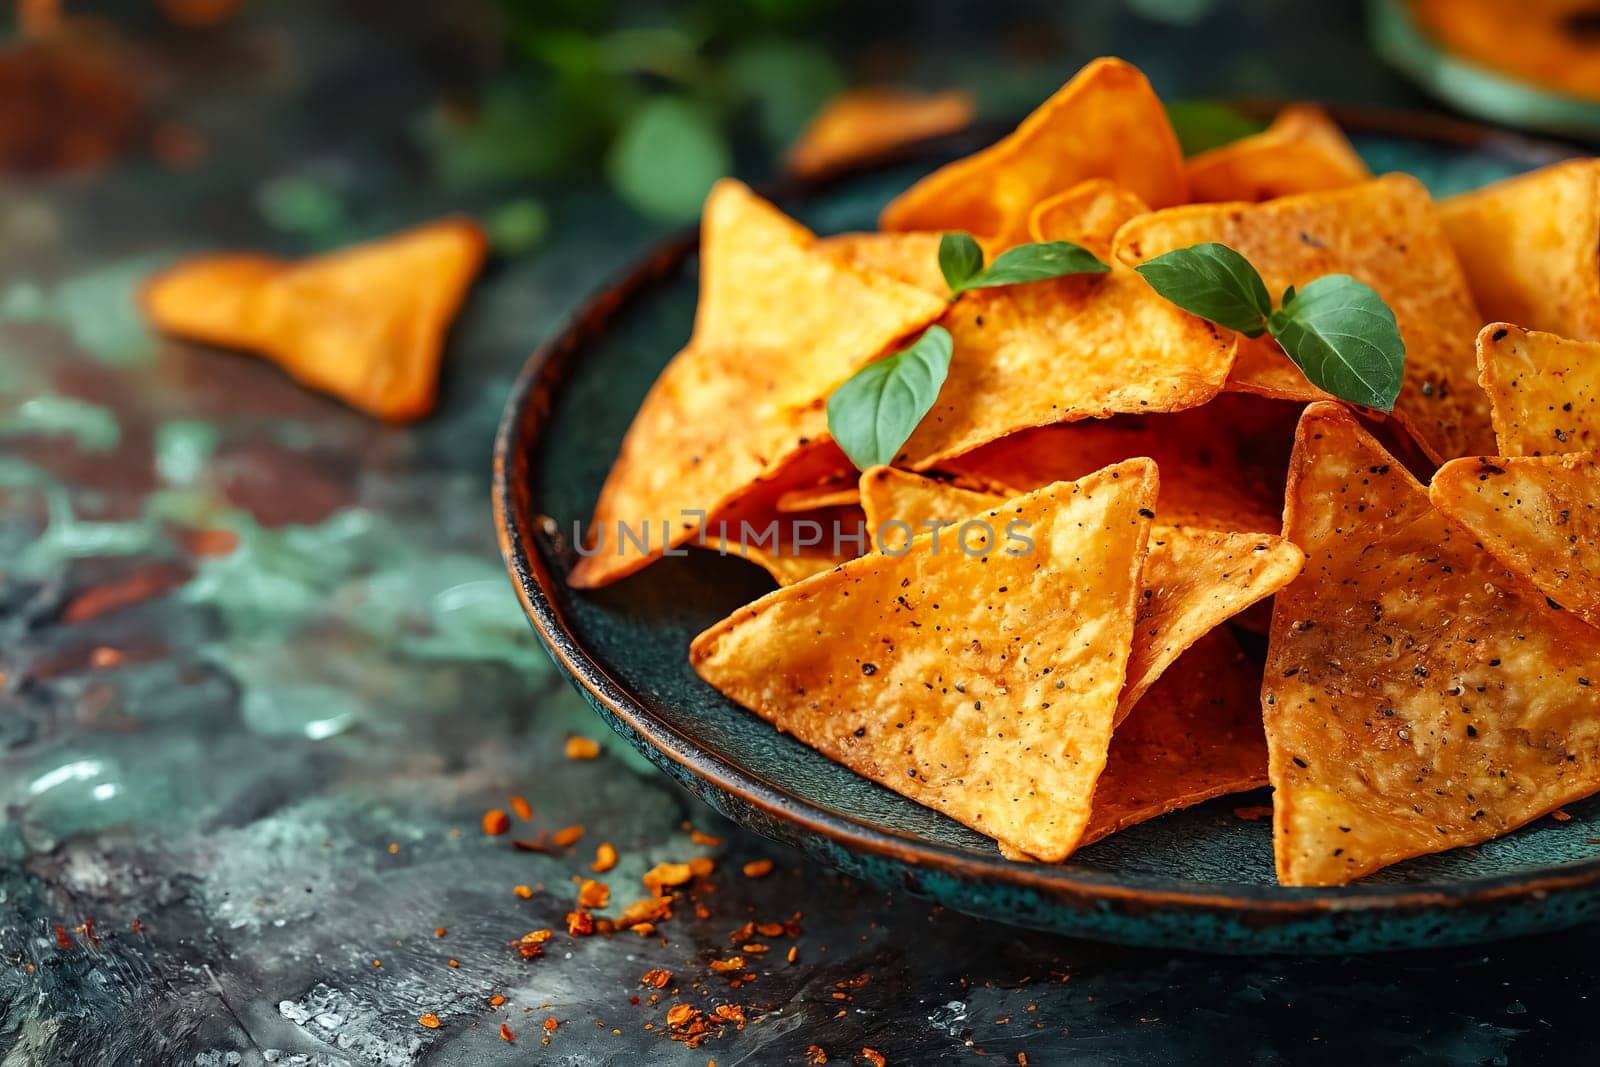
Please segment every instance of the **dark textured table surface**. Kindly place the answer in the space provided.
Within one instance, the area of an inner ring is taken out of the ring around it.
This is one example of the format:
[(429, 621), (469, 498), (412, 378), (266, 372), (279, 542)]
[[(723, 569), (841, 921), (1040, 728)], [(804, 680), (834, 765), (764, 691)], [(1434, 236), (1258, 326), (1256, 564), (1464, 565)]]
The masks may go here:
[[(811, 1044), (844, 1063), (869, 1046), (899, 1064), (962, 1062), (1538, 1062), (1592, 1048), (1590, 992), (1600, 980), (1600, 931), (1587, 930), (1471, 950), (1334, 959), (1230, 959), (1098, 946), (979, 922), (853, 884), (716, 819), (601, 731), (534, 644), (501, 569), (486, 502), (490, 437), (512, 375), (583, 294), (662, 232), (581, 180), (538, 186), (552, 223), (542, 244), (502, 246), (451, 339), (439, 412), (411, 429), (387, 428), (293, 385), (263, 362), (153, 338), (133, 310), (140, 277), (183, 253), (226, 245), (303, 253), (459, 209), (498, 218), (529, 191), (441, 182), (418, 125), (458, 66), (470, 6), (304, 3), (259, 4), (218, 30), (181, 31), (121, 4), (114, 25), (158, 117), (199, 133), (206, 153), (132, 154), (86, 175), (0, 178), (0, 871), (0, 1064), (799, 1063)], [(1015, 112), (1096, 52), (1126, 54), (1169, 95), (1284, 95), (1417, 106), (1421, 101), (1365, 54), (1353, 5), (1145, 3), (925, 12), (903, 33), (886, 6), (829, 29), (833, 48), (894, 52), (907, 79), (972, 84), (987, 107)], [(653, 936), (557, 937), (526, 961), (509, 943), (538, 927), (560, 929), (600, 841), (622, 856), (606, 878), (619, 902), (646, 895), (638, 879), (655, 862), (708, 855), (718, 868)], [(516, 793), (533, 807), (510, 837), (583, 826), (572, 850), (525, 852), (480, 832), (480, 815)], [(690, 1048), (665, 1037), (670, 1006), (740, 1005), (746, 1017)], [(795, 921), (760, 954), (729, 937), (749, 921)], [(599, 759), (567, 760), (568, 734), (601, 740)], [(1190, 25), (1148, 22), (1137, 11), (1165, 7), (1194, 16)], [(651, 967), (674, 974), (661, 991), (639, 985)], [(758, 857), (777, 861), (765, 879), (740, 870)], [(746, 964), (724, 974), (711, 965), (736, 953)]]

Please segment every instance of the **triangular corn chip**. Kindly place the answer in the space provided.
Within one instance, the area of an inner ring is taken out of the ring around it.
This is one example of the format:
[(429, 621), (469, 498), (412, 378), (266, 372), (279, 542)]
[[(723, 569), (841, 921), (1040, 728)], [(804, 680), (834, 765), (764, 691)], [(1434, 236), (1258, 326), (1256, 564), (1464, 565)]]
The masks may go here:
[(1022, 491), (1058, 480), (1070, 480), (1117, 461), (1138, 456), (1154, 457), (1162, 471), (1162, 519), (1169, 525), (1249, 532), (1279, 532), (1282, 522), (1284, 474), (1300, 405), (1240, 394), (1223, 394), (1202, 407), (1176, 413), (1082, 421), (1016, 433), (938, 464), (941, 471), (974, 483)]
[(1371, 172), (1333, 120), (1321, 108), (1303, 104), (1285, 107), (1266, 130), (1194, 156), (1185, 164), (1191, 199), (1196, 202), (1263, 201), (1287, 195), (1341, 188), (1371, 179)]
[(1600, 341), (1600, 161), (1585, 159), (1561, 163), (1443, 200), (1439, 208), (1445, 231), (1456, 251), (1483, 316), (1579, 340)]
[(1568, 340), (1549, 333), (1528, 330), (1506, 323), (1489, 323), (1478, 334), (1477, 343), (1481, 387), (1487, 392), (1500, 456), (1544, 455), (1600, 450), (1600, 342)]
[(256, 351), (270, 358), (300, 382), (380, 417), (399, 420), (421, 417), (433, 408), (444, 337), (484, 259), (486, 242), (480, 229), (470, 221), (455, 219), (424, 225), (397, 235), (283, 265), (256, 256), (206, 256), (182, 263), (152, 279), (144, 293), (145, 308), (157, 328), (181, 336)]
[(806, 127), (786, 156), (786, 168), (798, 177), (815, 178), (861, 163), (893, 148), (966, 128), (974, 116), (974, 104), (970, 95), (962, 90), (922, 93), (890, 88), (867, 88), (848, 91), (828, 101)]
[[(1160, 676), (1184, 651), (1223, 622), (1280, 589), (1298, 576), (1304, 555), (1291, 543), (1270, 534), (1236, 534), (1205, 530), (1184, 530), (1157, 524), (1151, 531), (1125, 685), (1118, 703), (1118, 722), (1130, 713)], [(861, 499), (869, 530), (890, 553), (902, 547), (910, 534), (928, 533), (932, 524), (954, 524), (1004, 504), (1006, 497), (973, 491), (886, 467), (875, 467), (861, 475)], [(941, 532), (947, 540), (955, 530)]]
[(939, 321), (952, 334), (956, 354), (936, 403), (901, 450), (896, 463), (923, 470), (1019, 430), (1122, 413), (1166, 412), (1199, 406), (1216, 395), (1226, 382), (1234, 357), (1235, 335), (1185, 312), (1156, 295), (1143, 279), (1125, 267), (1106, 274), (1070, 277), (965, 293)]
[(1433, 504), (1472, 533), (1485, 550), (1552, 601), (1600, 627), (1600, 465), (1594, 452), (1573, 455), (1459, 459), (1445, 465), (1434, 476), (1429, 491)]
[(1114, 730), (1105, 768), (1096, 785), (1090, 818), (1080, 848), (1137, 823), (1217, 797), (1257, 788), (1267, 783), (1267, 756), (1259, 703), (1261, 669), (1242, 655), (1235, 638), (1221, 628), (1205, 635), (1177, 659)]
[(854, 478), (846, 480), (824, 482), (785, 491), (775, 501), (775, 510), (780, 514), (800, 513), (827, 508), (854, 505), (859, 502), (859, 490)]
[(1600, 633), (1531, 592), (1431, 504), (1426, 491), (1340, 406), (1323, 403), (1307, 408), (1291, 469), (1285, 533), (1307, 553), (1306, 572), (1277, 595), (1263, 693), (1271, 779), (1275, 790), (1274, 833), (1279, 880), (1292, 885), (1340, 884), (1406, 858), (1489, 840), (1600, 788), (1600, 701), (1590, 680), (1600, 681)]
[[(596, 551), (581, 560), (568, 579), (577, 587), (597, 587), (640, 569), (668, 548), (694, 538), (704, 520), (692, 515), (701, 511), (714, 518), (758, 482), (774, 480), (796, 452), (826, 433), (826, 419), (820, 404), (836, 385), (858, 368), (932, 321), (944, 310), (944, 302), (879, 274), (859, 271), (816, 249), (814, 236), (734, 180), (723, 180), (709, 194), (703, 226), (700, 300), (692, 340), (664, 369), (635, 416), (597, 503), (589, 542)], [(646, 548), (621, 537), (621, 528), (647, 526), (654, 532)], [(672, 536), (661, 537), (663, 522)]]
[(877, 273), (922, 290), (931, 296), (943, 300), (950, 298), (950, 288), (938, 265), (938, 251), (943, 235), (935, 233), (889, 233), (867, 232), (841, 234), (819, 239), (815, 247), (858, 270)]
[(1141, 72), (1119, 59), (1103, 58), (1089, 63), (1006, 138), (979, 153), (945, 166), (917, 183), (885, 208), (879, 222), (884, 230), (966, 231), (988, 244), (1001, 246), (1026, 240), (1028, 216), (1037, 203), (1088, 178), (1110, 178), (1154, 207), (1182, 203), (1186, 195), (1181, 153), (1164, 109)]
[[(1258, 205), (1224, 204), (1191, 205), (1133, 218), (1116, 236), (1117, 255), (1127, 264), (1138, 264), (1174, 249), (1215, 241), (1237, 250), (1258, 269), (1275, 301), (1289, 285), (1301, 286), (1324, 274), (1347, 273), (1375, 288), (1394, 312), (1406, 347), (1406, 372), (1394, 415), (1435, 462), (1491, 448), (1488, 411), (1471, 359), (1471, 341), (1481, 322), (1427, 190), (1408, 175), (1391, 175), (1348, 188), (1281, 198)], [(1265, 336), (1243, 342), (1229, 387), (1276, 397), (1305, 400), (1326, 399)]]
[(1149, 211), (1148, 205), (1134, 193), (1106, 179), (1097, 178), (1084, 181), (1035, 205), (1028, 218), (1028, 238), (1035, 242), (1070, 241), (1083, 246), (1103, 261), (1110, 262), (1115, 232), (1129, 219)]
[(1132, 461), (1080, 480), (1046, 487), (987, 517), (998, 533), (1011, 522), (1024, 524), (1030, 548), (969, 555), (945, 541), (937, 552), (927, 537), (916, 539), (902, 556), (873, 554), (764, 597), (707, 630), (691, 646), (691, 661), (703, 679), (789, 734), (868, 777), (1037, 859), (1058, 861), (1074, 850), (1087, 826), (1094, 788), (1104, 763), (1131, 642), (1137, 588), (1158, 484), (1153, 463)]

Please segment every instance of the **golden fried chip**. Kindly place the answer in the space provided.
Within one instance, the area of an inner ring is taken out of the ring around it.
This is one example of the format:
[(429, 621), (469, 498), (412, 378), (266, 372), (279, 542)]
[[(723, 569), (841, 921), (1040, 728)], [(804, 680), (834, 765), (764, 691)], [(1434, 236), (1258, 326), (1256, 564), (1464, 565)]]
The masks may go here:
[(1426, 491), (1339, 406), (1323, 403), (1307, 408), (1291, 469), (1286, 530), (1308, 555), (1305, 573), (1277, 595), (1263, 693), (1270, 775), (1275, 791), (1274, 834), (1279, 880), (1290, 885), (1340, 884), (1406, 858), (1489, 840), (1600, 788), (1600, 719), (1592, 679), (1600, 679), (1600, 633), (1532, 593), (1431, 505)]
[[(826, 433), (822, 401), (841, 380), (940, 315), (946, 303), (884, 276), (855, 270), (833, 256), (817, 252), (813, 235), (733, 180), (717, 184), (707, 201), (702, 236), (701, 292), (692, 339), (661, 373), (634, 418), (596, 506), (587, 554), (568, 578), (575, 587), (598, 587), (643, 567), (667, 548), (694, 538), (709, 514), (713, 519), (760, 482), (777, 483), (784, 491), (812, 481), (786, 478), (785, 467), (798, 451)], [(622, 537), (622, 527), (651, 530), (647, 545)]]
[(788, 490), (779, 495), (775, 503), (775, 510), (780, 514), (789, 514), (857, 504), (859, 500), (858, 488), (854, 479), (840, 481), (830, 481)]
[(1419, 28), (1441, 46), (1473, 64), (1549, 89), (1589, 100), (1600, 100), (1600, 43), (1593, 32), (1593, 9), (1578, 0), (1525, 0), (1513, 3), (1506, 0), (1410, 0), (1409, 9)]
[(1503, 323), (1490, 323), (1478, 335), (1477, 346), (1481, 383), (1488, 396), (1500, 456), (1542, 455), (1600, 450), (1600, 342), (1572, 340)]
[(890, 233), (868, 232), (840, 234), (819, 239), (816, 245), (817, 250), (834, 256), (858, 270), (877, 273), (917, 288), (942, 301), (950, 298), (950, 289), (938, 265), (938, 251), (943, 235), (935, 233)]
[[(1047, 487), (985, 515), (1001, 544), (978, 557), (945, 542), (934, 552), (930, 537), (917, 538), (899, 557), (876, 553), (768, 595), (706, 630), (691, 645), (691, 662), (703, 679), (789, 734), (875, 781), (1040, 860), (1059, 861), (1076, 847), (1088, 822), (1094, 789), (1105, 759), (1131, 641), (1137, 588), (1158, 484), (1154, 464), (1134, 460), (1081, 480)], [(1022, 523), (1030, 546), (1020, 547), (1003, 532), (1012, 523)]]
[(1185, 312), (1155, 294), (1142, 278), (1125, 267), (1108, 274), (1070, 277), (965, 293), (939, 321), (952, 334), (955, 355), (938, 399), (898, 454), (897, 463), (923, 470), (1019, 430), (1122, 413), (1174, 411), (1201, 405), (1221, 391), (1233, 362), (1235, 335)]
[(707, 545), (726, 555), (738, 556), (762, 567), (782, 586), (791, 585), (861, 555), (870, 548), (864, 514), (859, 506), (852, 504), (806, 510), (802, 514), (776, 512), (753, 519), (747, 517), (743, 525), (719, 522), (715, 525), (716, 539)]
[(1170, 525), (1250, 532), (1279, 532), (1282, 522), (1284, 474), (1300, 405), (1241, 394), (1223, 394), (1202, 407), (1176, 413), (1082, 421), (1016, 433), (938, 464), (940, 471), (974, 482), (1021, 491), (1059, 480), (1069, 480), (1136, 455), (1154, 458), (1162, 470), (1162, 520)]
[(1090, 819), (1080, 846), (1089, 844), (1135, 824), (1221, 796), (1257, 788), (1267, 783), (1267, 756), (1260, 711), (1261, 668), (1243, 656), (1235, 639), (1224, 629), (1210, 631), (1179, 657), (1114, 730), (1105, 769), (1096, 785)]
[(1301, 104), (1284, 108), (1266, 130), (1194, 156), (1185, 164), (1191, 197), (1194, 202), (1262, 201), (1288, 195), (1342, 188), (1369, 180), (1373, 175), (1338, 126), (1320, 107)]
[(400, 234), (288, 264), (253, 256), (202, 256), (154, 276), (144, 291), (145, 309), (158, 329), (181, 336), (256, 351), (276, 362), (296, 380), (385, 419), (406, 420), (426, 414), (434, 405), (439, 363), (446, 333), (486, 255), (483, 232), (471, 221), (452, 219), (425, 225)]
[(1571, 455), (1459, 459), (1443, 466), (1435, 475), (1428, 491), (1434, 505), (1469, 531), (1488, 553), (1551, 600), (1600, 627), (1600, 465), (1594, 452)]
[(1114, 235), (1123, 223), (1136, 216), (1149, 212), (1149, 207), (1136, 194), (1106, 179), (1095, 178), (1079, 183), (1036, 204), (1028, 216), (1028, 239), (1036, 242), (1069, 241), (1082, 245), (1105, 263), (1111, 260)]
[(961, 90), (926, 93), (882, 87), (849, 90), (828, 101), (802, 132), (785, 159), (788, 172), (803, 178), (814, 178), (846, 168), (903, 145), (963, 129), (972, 121), (975, 106), (969, 94)]
[(965, 231), (990, 244), (1026, 241), (1027, 220), (1035, 204), (1088, 178), (1108, 177), (1154, 207), (1183, 203), (1186, 193), (1181, 154), (1164, 109), (1141, 72), (1124, 61), (1105, 57), (1091, 62), (1004, 139), (989, 148), (937, 170), (889, 204), (879, 219), (884, 230)]
[[(1348, 188), (1281, 198), (1258, 205), (1224, 204), (1191, 205), (1134, 218), (1117, 233), (1117, 254), (1126, 264), (1137, 264), (1172, 250), (1214, 240), (1237, 250), (1258, 269), (1275, 300), (1288, 285), (1302, 286), (1324, 274), (1347, 273), (1375, 288), (1394, 312), (1406, 347), (1406, 372), (1394, 415), (1435, 462), (1491, 448), (1487, 406), (1470, 360), (1471, 341), (1481, 322), (1427, 190), (1408, 175), (1391, 175)], [(1252, 341), (1242, 341), (1229, 388), (1297, 400), (1326, 399), (1265, 335)]]
[(1579, 340), (1600, 341), (1600, 161), (1585, 159), (1560, 163), (1441, 201), (1440, 216), (1484, 318), (1501, 320)]
[[(1142, 572), (1139, 605), (1124, 691), (1119, 698), (1118, 721), (1127, 716), (1160, 676), (1189, 647), (1223, 622), (1280, 589), (1296, 577), (1304, 560), (1299, 548), (1271, 534), (1240, 534), (1206, 530), (1186, 530), (1157, 524), (1150, 530), (1148, 559)], [(932, 532), (937, 525), (955, 525), (987, 509), (1004, 510), (1005, 497), (973, 491), (887, 467), (874, 467), (861, 475), (861, 499), (868, 529), (886, 552), (899, 551), (912, 535), (952, 536), (953, 531)]]

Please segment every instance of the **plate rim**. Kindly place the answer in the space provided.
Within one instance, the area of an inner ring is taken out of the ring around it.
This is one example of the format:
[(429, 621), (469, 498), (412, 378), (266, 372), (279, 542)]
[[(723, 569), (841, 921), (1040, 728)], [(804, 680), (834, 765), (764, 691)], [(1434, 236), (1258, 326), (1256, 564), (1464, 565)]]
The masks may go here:
[[(698, 247), (698, 223), (660, 239), (577, 306), (554, 333), (531, 354), (509, 392), (494, 441), (491, 500), (499, 547), (526, 617), (560, 670), (594, 703), (646, 741), (652, 762), (671, 761), (681, 781), (693, 778), (760, 811), (773, 826), (788, 826), (848, 851), (969, 882), (1032, 892), (1053, 902), (1091, 909), (1116, 904), (1231, 917), (1249, 925), (1324, 919), (1335, 913), (1400, 914), (1497, 906), (1600, 887), (1600, 856), (1531, 872), (1496, 875), (1443, 884), (1355, 884), (1325, 887), (1291, 887), (1268, 883), (1218, 885), (1167, 876), (1077, 869), (1048, 864), (1025, 864), (899, 834), (830, 810), (778, 787), (712, 749), (701, 747), (651, 710), (597, 661), (567, 624), (551, 590), (559, 583), (534, 543), (539, 536), (560, 536), (554, 522), (533, 512), (529, 459), (541, 448), (550, 413), (574, 358), (624, 304), (678, 268)], [(1536, 138), (1473, 121), (1402, 110), (1319, 104), (1350, 132), (1406, 137), (1505, 155), (1534, 167), (1581, 154), (1583, 150), (1552, 138)], [(957, 134), (917, 142), (812, 179), (786, 179), (759, 190), (780, 204), (815, 199), (850, 178), (925, 157), (934, 165), (1010, 129), (1008, 124), (984, 123)], [(1287, 101), (1250, 99), (1227, 101), (1249, 116), (1269, 115)]]

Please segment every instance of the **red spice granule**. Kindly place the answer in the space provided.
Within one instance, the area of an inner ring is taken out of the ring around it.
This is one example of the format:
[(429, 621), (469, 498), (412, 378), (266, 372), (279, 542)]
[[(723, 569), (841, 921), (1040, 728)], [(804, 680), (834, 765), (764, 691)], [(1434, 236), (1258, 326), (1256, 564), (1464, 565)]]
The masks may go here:
[(529, 899), (533, 896), (533, 892), (532, 888), (526, 885), (518, 884), (513, 889), (513, 894), (522, 899)]
[(609, 888), (605, 883), (590, 879), (586, 879), (581, 882), (578, 897), (578, 903), (581, 908), (588, 909), (603, 909), (609, 904), (610, 894)]
[(499, 1032), (502, 1039), (508, 1042), (515, 1042), (517, 1034), (508, 1028), (507, 1024), (502, 1023), (499, 1028)]
[(532, 819), (532, 811), (531, 807), (526, 799), (520, 796), (514, 795), (510, 801), (513, 810), (520, 820), (526, 821)]
[(828, 1056), (822, 1047), (813, 1044), (806, 1048), (803, 1061), (806, 1067), (820, 1067), (828, 1063)]
[(592, 915), (586, 910), (580, 908), (567, 914), (566, 919), (568, 934), (575, 937), (586, 936), (594, 933), (595, 927)]
[(592, 760), (600, 754), (600, 747), (598, 743), (591, 739), (579, 736), (571, 736), (565, 741), (565, 757), (570, 760)]
[(64, 950), (69, 950), (75, 947), (64, 926), (58, 924), (54, 928), (55, 935), (58, 947)]
[(761, 878), (767, 876), (774, 868), (774, 862), (770, 859), (761, 859), (746, 863), (742, 869), (745, 876), (749, 878)]
[(597, 848), (595, 861), (589, 866), (594, 873), (603, 873), (612, 869), (618, 861), (618, 852), (612, 844), (603, 842)]
[(422, 1014), (418, 1019), (418, 1023), (425, 1028), (436, 1029), (441, 1026), (441, 1021), (437, 1014), (431, 1012)]
[(641, 983), (658, 989), (663, 988), (671, 982), (673, 976), (669, 970), (654, 968), (645, 972), (641, 979)]
[(885, 1067), (886, 1060), (881, 1054), (871, 1048), (863, 1047), (860, 1054), (874, 1067)]
[(573, 845), (583, 836), (584, 828), (580, 825), (572, 825), (557, 831), (553, 834), (551, 840), (554, 845), (564, 848)]
[(485, 834), (492, 836), (498, 836), (507, 832), (510, 825), (509, 815), (501, 809), (491, 809), (485, 813), (482, 819), (482, 828)]
[(547, 1017), (543, 1024), (543, 1029), (547, 1032), (554, 1032), (559, 1026), (558, 1020), (554, 1017)]

